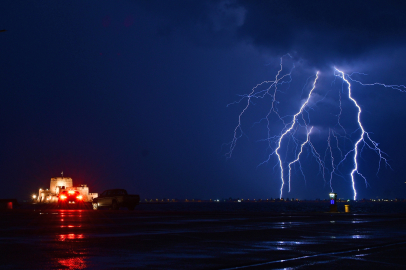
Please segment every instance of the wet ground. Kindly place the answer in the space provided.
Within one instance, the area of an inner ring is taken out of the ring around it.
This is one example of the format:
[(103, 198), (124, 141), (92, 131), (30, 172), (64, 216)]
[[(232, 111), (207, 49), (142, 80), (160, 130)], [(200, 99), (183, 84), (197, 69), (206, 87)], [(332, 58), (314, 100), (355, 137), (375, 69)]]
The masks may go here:
[(154, 206), (143, 207), (141, 204), (135, 211), (119, 210), (64, 210), (48, 208), (19, 209), (0, 212), (0, 269), (178, 269), (367, 269), (406, 269), (406, 214), (310, 213), (283, 213), (240, 211), (187, 211), (153, 210)]

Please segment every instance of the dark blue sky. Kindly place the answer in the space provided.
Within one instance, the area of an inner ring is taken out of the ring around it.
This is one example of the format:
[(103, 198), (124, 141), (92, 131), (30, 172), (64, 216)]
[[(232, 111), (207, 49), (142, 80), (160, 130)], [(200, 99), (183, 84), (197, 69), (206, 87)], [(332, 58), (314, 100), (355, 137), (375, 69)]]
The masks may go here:
[[(276, 157), (272, 156), (267, 164), (257, 167), (270, 154), (266, 143), (259, 140), (267, 138), (266, 124), (253, 125), (269, 109), (269, 100), (260, 100), (244, 117), (244, 136), (240, 139), (231, 158), (226, 160), (225, 155), (240, 113), (247, 101), (227, 107), (262, 81), (274, 79), (279, 67), (279, 58), (289, 52), (293, 58), (286, 63), (295, 65), (290, 86), (281, 92), (278, 108), (284, 116), (295, 114), (303, 101), (302, 89), (308, 78), (320, 69), (320, 83), (309, 113), (317, 130), (314, 136), (314, 145), (324, 158), (328, 130), (336, 125), (333, 115), (337, 114), (338, 93), (346, 94), (337, 78), (334, 84), (333, 65), (342, 68), (346, 73), (361, 72), (369, 75), (356, 77), (366, 83), (406, 84), (406, 31), (405, 4), (401, 1), (374, 1), (368, 4), (364, 1), (209, 1), (3, 1), (0, 13), (0, 28), (8, 31), (0, 33), (0, 87), (2, 94), (0, 100), (0, 184), (0, 197), (14, 197), (24, 199), (41, 187), (47, 187), (51, 177), (59, 176), (62, 171), (77, 184), (86, 183), (94, 193), (110, 188), (124, 188), (145, 198), (267, 198), (279, 196), (280, 183)], [(365, 149), (360, 168), (370, 185), (366, 187), (362, 178), (356, 178), (358, 198), (406, 197), (404, 170), (406, 147), (404, 142), (406, 93), (382, 87), (362, 87), (357, 85), (353, 91), (363, 110), (364, 127), (387, 155), (393, 170), (383, 168), (376, 176), (378, 161), (375, 152)], [(306, 180), (295, 169), (291, 193), (284, 193), (284, 197), (307, 198), (324, 198), (330, 190), (320, 175), (314, 159), (307, 153), (301, 162), (306, 174)], [(349, 175), (351, 164), (344, 163), (340, 169), (341, 176), (333, 176), (334, 189), (341, 197), (352, 198)], [(344, 114), (342, 119), (352, 140), (356, 140), (356, 112), (348, 100), (343, 102)], [(272, 120), (271, 133), (281, 135), (280, 122)], [(343, 149), (350, 149), (348, 140)]]

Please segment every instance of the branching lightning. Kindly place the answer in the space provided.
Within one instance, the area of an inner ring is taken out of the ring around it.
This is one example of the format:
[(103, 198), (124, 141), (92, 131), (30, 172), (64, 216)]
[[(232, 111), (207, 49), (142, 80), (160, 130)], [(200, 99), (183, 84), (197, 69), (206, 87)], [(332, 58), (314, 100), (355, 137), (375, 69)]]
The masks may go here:
[(317, 71), (315, 80), (314, 80), (312, 89), (310, 91), (306, 100), (303, 104), (300, 109), (293, 117), (290, 127), (285, 130), (282, 134), (279, 139), (277, 149), (276, 147), (275, 153), (278, 157), (281, 174), (281, 183), (280, 194), (280, 198), (282, 198), (284, 183), (284, 175), (283, 164), (279, 151), (280, 150), (282, 141), (286, 134), (290, 133), (295, 125), (297, 120), (297, 117), (301, 114), (308, 103), (312, 93), (316, 86), (316, 84), (318, 77), (318, 73)]
[[(247, 104), (239, 115), (238, 120), (238, 124), (234, 130), (234, 136), (230, 146), (229, 150), (226, 154), (227, 157), (230, 158), (234, 149), (236, 146), (237, 141), (244, 133), (241, 127), (241, 119), (243, 115), (251, 104), (251, 99), (256, 98), (264, 98), (264, 96), (269, 95), (272, 97), (271, 109), (266, 117), (268, 124), (268, 131), (270, 122), (269, 124), (268, 116), (273, 112), (277, 114), (282, 121), (283, 121), (275, 109), (276, 95), (278, 88), (277, 88), (279, 84), (289, 83), (289, 81), (283, 81), (286, 77), (290, 78), (292, 70), (293, 70), (294, 66), (290, 72), (281, 76), (280, 75), (283, 69), (283, 57), (281, 57), (280, 62), (280, 68), (275, 77), (275, 81), (265, 81), (258, 84), (254, 87), (248, 95), (243, 95), (239, 101), (226, 105), (229, 106), (236, 103), (240, 103), (243, 99), (247, 98)], [(264, 90), (256, 92), (260, 87), (267, 84), (271, 85)], [(269, 93), (274, 88), (273, 94)], [(268, 132), (268, 139), (270, 136)], [(291, 55), (287, 54), (289, 57)]]
[(331, 137), (332, 131), (333, 130), (329, 129), (329, 134), (327, 142), (328, 142), (328, 150), (330, 154), (330, 157), (332, 169), (330, 173), (330, 188), (332, 193), (334, 191), (332, 186), (332, 182), (333, 176), (335, 172), (336, 167), (334, 163), (334, 157), (331, 145)]
[[(262, 165), (272, 161), (271, 157), (275, 155), (277, 159), (275, 166), (279, 169), (281, 186), (279, 190), (280, 198), (282, 198), (285, 184), (285, 168), (287, 163), (288, 175), (288, 193), (292, 188), (292, 169), (297, 162), (304, 179), (305, 175), (300, 160), (306, 147), (319, 166), (319, 171), (326, 185), (325, 172), (329, 171), (330, 177), (328, 183), (333, 192), (333, 179), (335, 175), (350, 180), (354, 201), (357, 197), (356, 182), (356, 175), (362, 178), (368, 187), (367, 178), (360, 172), (358, 161), (360, 154), (365, 147), (375, 151), (379, 157), (378, 172), (381, 166), (381, 162), (390, 167), (385, 153), (378, 147), (378, 143), (374, 141), (364, 127), (361, 120), (362, 108), (352, 94), (351, 82), (357, 83), (363, 86), (381, 86), (394, 89), (406, 93), (406, 85), (387, 85), (380, 83), (364, 84), (360, 81), (353, 78), (337, 68), (334, 68), (335, 81), (341, 79), (342, 83), (341, 91), (338, 91), (338, 113), (334, 114), (336, 125), (328, 127), (327, 148), (323, 159), (318, 152), (314, 143), (315, 138), (311, 134), (316, 128), (311, 122), (311, 117), (309, 111), (314, 111), (314, 108), (309, 106), (309, 102), (312, 98), (319, 76), (319, 71), (315, 73), (312, 85), (305, 100), (295, 114), (282, 116), (277, 107), (279, 103), (277, 96), (280, 85), (291, 83), (294, 66), (286, 72), (283, 66), (284, 57), (292, 57), (288, 54), (280, 58), (280, 67), (274, 80), (261, 82), (255, 86), (248, 95), (242, 95), (240, 100), (228, 105), (240, 103), (247, 98), (247, 102), (238, 117), (238, 123), (234, 130), (233, 140), (229, 144), (229, 149), (226, 154), (227, 158), (231, 157), (239, 139), (244, 133), (242, 127), (242, 119), (252, 103), (252, 99), (262, 99), (269, 96), (271, 100), (266, 114), (257, 124), (266, 121), (267, 138), (260, 141), (267, 141), (268, 147), (271, 151), (266, 160), (258, 165)], [(353, 105), (357, 112), (356, 121), (358, 128), (348, 135), (341, 121), (344, 111), (342, 104), (344, 98)], [(284, 126), (279, 134), (273, 134), (271, 116), (275, 114)], [(343, 170), (343, 165), (351, 156), (352, 162), (352, 167), (348, 175)], [(298, 139), (302, 129), (306, 130), (306, 140)], [(296, 145), (293, 155), (289, 151), (291, 141)], [(352, 140), (355, 133), (360, 133), (356, 140)], [(282, 149), (286, 149), (285, 158), (282, 158)], [(302, 90), (302, 94), (306, 91), (307, 81)], [(351, 144), (351, 149), (346, 149), (345, 144)], [(323, 102), (327, 95), (315, 103)], [(344, 148), (340, 147), (340, 142), (344, 144)], [(330, 165), (326, 166), (326, 158)]]
[(355, 201), (357, 193), (356, 190), (354, 176), (355, 173), (362, 177), (367, 185), (367, 181), (365, 177), (359, 172), (358, 167), (358, 159), (357, 161), (359, 150), (359, 146), (361, 142), (371, 149), (377, 152), (380, 158), (380, 161), (378, 167), (379, 171), (381, 160), (382, 160), (389, 166), (386, 158), (381, 154), (386, 154), (378, 148), (378, 143), (372, 140), (369, 135), (365, 130), (361, 122), (361, 108), (355, 99), (351, 96), (351, 86), (350, 82), (346, 78), (344, 72), (339, 70), (335, 68), (339, 75), (342, 79), (348, 86), (348, 96), (350, 100), (354, 103), (358, 110), (357, 116), (357, 120), (359, 127), (361, 131), (361, 134), (359, 138), (356, 142), (353, 149), (349, 152), (354, 152), (354, 156), (353, 159), (354, 163), (354, 167), (350, 173), (351, 177), (352, 187)]
[(299, 153), (298, 154), (296, 159), (290, 162), (288, 166), (289, 168), (289, 193), (291, 190), (291, 167), (294, 163), (299, 162), (300, 156), (301, 155), (303, 151), (303, 147), (309, 142), (309, 137), (311, 132), (313, 128), (314, 127), (310, 127), (310, 129), (307, 133), (306, 141), (305, 141), (301, 144)]

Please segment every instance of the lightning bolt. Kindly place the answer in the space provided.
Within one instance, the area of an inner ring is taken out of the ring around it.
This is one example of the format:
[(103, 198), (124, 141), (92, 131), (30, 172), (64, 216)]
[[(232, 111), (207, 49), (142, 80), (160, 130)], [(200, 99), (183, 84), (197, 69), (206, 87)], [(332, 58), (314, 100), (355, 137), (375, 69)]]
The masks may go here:
[(378, 83), (378, 82), (366, 84), (361, 82), (361, 81), (353, 79), (351, 76), (354, 74), (356, 74), (367, 75), (362, 73), (356, 72), (355, 72), (350, 75), (347, 75), (347, 76), (351, 81), (361, 84), (359, 85), (368, 86), (382, 86), (386, 88), (389, 88), (400, 91), (401, 92), (406, 92), (406, 86), (404, 85), (389, 85), (381, 83)]
[[(329, 129), (328, 144), (328, 151), (329, 149), (331, 163), (332, 169), (330, 173), (330, 184), (331, 192), (334, 192), (332, 185), (332, 181), (333, 175), (335, 172), (334, 156), (333, 153), (331, 145), (331, 134), (333, 133), (331, 129)], [(333, 135), (334, 137), (334, 134)]]
[[(353, 197), (356, 201), (357, 192), (356, 192), (354, 176), (356, 173), (364, 179), (366, 185), (368, 185), (366, 178), (359, 172), (358, 168), (358, 164), (357, 160), (359, 152), (359, 145), (362, 143), (378, 153), (380, 160), (378, 170), (379, 171), (382, 159), (386, 165), (390, 166), (387, 161), (387, 159), (383, 156), (384, 152), (383, 152), (378, 148), (378, 144), (370, 138), (369, 134), (365, 130), (361, 122), (361, 112), (362, 112), (361, 108), (357, 102), (352, 96), (351, 89), (351, 84), (348, 79), (346, 79), (344, 72), (339, 70), (336, 67), (335, 70), (341, 75), (339, 75), (342, 79), (348, 86), (348, 97), (354, 104), (358, 110), (357, 117), (358, 126), (361, 131), (360, 137), (356, 142), (353, 149), (349, 151), (354, 153), (353, 160), (354, 166), (350, 174), (351, 178), (353, 192), (354, 196)], [(346, 157), (349, 154), (347, 153)]]
[(288, 166), (289, 168), (289, 182), (288, 180), (289, 186), (289, 193), (291, 190), (291, 167), (293, 163), (299, 162), (300, 155), (301, 155), (303, 151), (303, 147), (309, 142), (309, 137), (311, 132), (313, 128), (312, 126), (309, 131), (307, 133), (306, 141), (303, 142), (300, 147), (300, 152), (298, 154), (296, 159), (290, 162)]
[[(269, 119), (269, 115), (273, 112), (278, 115), (279, 119), (283, 121), (275, 108), (276, 99), (276, 95), (278, 90), (278, 85), (286, 83), (289, 83), (291, 79), (288, 81), (283, 81), (286, 77), (290, 78), (291, 73), (295, 66), (293, 65), (292, 69), (286, 74), (281, 75), (283, 68), (283, 58), (286, 56), (292, 57), (288, 54), (280, 57), (280, 68), (275, 77), (275, 81), (264, 81), (258, 84), (252, 88), (251, 92), (247, 95), (243, 95), (241, 99), (238, 101), (228, 104), (227, 107), (233, 104), (240, 103), (243, 99), (247, 98), (247, 104), (239, 115), (238, 119), (238, 123), (234, 131), (234, 136), (230, 144), (229, 150), (226, 154), (227, 158), (230, 158), (236, 146), (238, 140), (244, 133), (241, 126), (242, 122), (241, 120), (243, 115), (247, 110), (252, 102), (252, 98), (263, 98), (267, 95), (271, 96), (272, 98), (271, 108), (265, 118), (267, 120), (268, 134), (268, 138), (270, 138), (270, 130), (269, 126), (270, 124)], [(260, 87), (267, 84), (271, 85), (264, 90), (257, 91)], [(269, 93), (274, 88), (273, 94)]]
[(302, 105), (300, 109), (293, 117), (290, 127), (285, 130), (280, 137), (277, 148), (275, 150), (275, 154), (277, 155), (279, 162), (280, 169), (281, 175), (281, 183), (280, 194), (280, 198), (282, 198), (284, 183), (285, 183), (284, 179), (284, 175), (283, 164), (279, 151), (281, 147), (281, 143), (283, 139), (287, 134), (291, 132), (291, 131), (295, 125), (297, 120), (297, 117), (301, 114), (308, 103), (312, 93), (316, 86), (316, 84), (318, 77), (319, 72), (317, 70), (315, 79), (313, 83), (313, 86), (310, 91), (306, 100)]
[[(363, 179), (367, 187), (368, 185), (367, 179), (359, 170), (358, 160), (363, 149), (366, 147), (376, 152), (379, 156), (378, 173), (383, 162), (390, 167), (386, 158), (387, 154), (380, 149), (377, 142), (373, 141), (369, 134), (365, 129), (362, 123), (361, 118), (362, 111), (361, 107), (352, 94), (352, 90), (351, 81), (364, 86), (371, 86), (376, 85), (394, 89), (402, 92), (406, 92), (406, 86), (402, 85), (388, 85), (380, 83), (364, 84), (360, 81), (352, 78), (347, 74), (337, 68), (334, 68), (334, 83), (338, 77), (342, 82), (342, 89), (338, 93), (339, 113), (335, 115), (337, 123), (333, 128), (329, 127), (327, 142), (327, 148), (324, 155), (324, 159), (322, 159), (311, 139), (310, 135), (314, 129), (314, 125), (310, 126), (310, 115), (308, 110), (314, 109), (308, 105), (316, 86), (319, 76), (319, 71), (316, 72), (311, 88), (305, 100), (296, 113), (292, 116), (281, 116), (277, 108), (278, 101), (276, 96), (280, 90), (278, 86), (285, 84), (289, 85), (292, 80), (292, 72), (295, 67), (294, 63), (291, 69), (286, 72), (283, 66), (283, 61), (284, 57), (292, 57), (288, 54), (280, 57), (280, 67), (273, 81), (264, 81), (252, 88), (250, 93), (246, 95), (241, 95), (240, 100), (229, 104), (227, 106), (241, 102), (247, 98), (247, 102), (238, 117), (238, 123), (234, 130), (234, 135), (232, 140), (229, 144), (229, 149), (225, 157), (230, 158), (237, 144), (238, 139), (245, 135), (242, 128), (242, 120), (243, 116), (253, 102), (253, 99), (262, 99), (267, 96), (271, 96), (270, 108), (262, 119), (254, 125), (266, 120), (267, 135), (266, 139), (260, 141), (267, 141), (268, 147), (271, 151), (267, 159), (258, 165), (259, 166), (270, 161), (271, 156), (276, 155), (277, 161), (274, 168), (279, 166), (281, 186), (280, 187), (280, 198), (282, 198), (285, 181), (285, 163), (288, 158), (289, 143), (293, 141), (296, 145), (294, 159), (288, 163), (288, 191), (291, 192), (291, 184), (292, 166), (298, 162), (303, 176), (305, 178), (300, 160), (302, 154), (305, 146), (309, 146), (312, 154), (318, 163), (319, 169), (326, 185), (325, 170), (330, 172), (329, 186), (333, 193), (333, 176), (337, 175), (344, 178), (349, 177), (340, 172), (339, 168), (341, 164), (351, 156), (352, 158), (352, 166), (349, 176), (351, 180), (351, 186), (353, 193), (353, 198), (355, 201), (357, 196), (356, 183), (356, 177), (357, 175)], [(343, 113), (341, 92), (345, 92), (357, 110), (357, 117), (358, 129), (352, 133), (361, 132), (354, 143), (350, 135), (347, 135), (346, 131), (340, 120)], [(271, 135), (271, 115), (276, 115), (283, 124), (283, 128), (279, 135)], [(295, 137), (296, 133), (302, 128), (306, 128), (306, 140), (301, 142)], [(350, 150), (345, 149), (345, 155), (340, 147), (341, 142), (345, 143), (350, 142), (351, 146)], [(282, 144), (287, 145), (286, 152), (286, 160), (282, 160)], [(330, 153), (328, 158), (331, 163), (331, 170), (325, 166), (327, 153)], [(308, 82), (311, 77), (307, 79), (305, 86), (302, 89), (302, 95), (308, 86)], [(335, 149), (333, 152), (332, 139), (335, 139)], [(336, 163), (336, 158), (339, 154), (340, 162)], [(326, 98), (327, 94), (319, 101), (320, 103)], [(337, 132), (336, 128), (342, 130)], [(291, 121), (286, 121), (289, 117)], [(344, 85), (347, 86), (345, 90)]]

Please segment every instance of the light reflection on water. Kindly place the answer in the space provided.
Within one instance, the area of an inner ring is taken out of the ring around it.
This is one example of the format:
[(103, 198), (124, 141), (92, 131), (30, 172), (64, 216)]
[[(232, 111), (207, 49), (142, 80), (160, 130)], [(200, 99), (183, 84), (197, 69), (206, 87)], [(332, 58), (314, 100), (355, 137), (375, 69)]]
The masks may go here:
[(71, 240), (78, 239), (82, 239), (84, 238), (83, 234), (75, 234), (71, 233), (73, 234), (62, 234), (58, 236), (58, 240), (61, 241), (65, 241), (67, 239)]
[(368, 235), (362, 234), (364, 235), (342, 235), (330, 236), (327, 238), (334, 239), (350, 239), (348, 238), (355, 239), (370, 239), (374, 237), (372, 235)]
[[(276, 242), (279, 245), (297, 245), (310, 244), (314, 244), (314, 242), (312, 241), (278, 241)], [(264, 242), (267, 243), (275, 243), (275, 242)]]
[(270, 250), (290, 250), (295, 247), (293, 246), (304, 245), (308, 245), (315, 244), (318, 242), (312, 241), (264, 241), (257, 244), (253, 245), (253, 247), (258, 248), (262, 248)]
[(355, 255), (355, 257), (362, 257), (370, 255), (371, 254), (357, 254), (359, 255)]
[(356, 239), (367, 239), (372, 237), (368, 235), (367, 235), (352, 235), (351, 238)]
[(356, 224), (369, 222), (365, 220), (352, 220), (351, 223)]
[(67, 268), (68, 269), (86, 269), (87, 267), (85, 259), (82, 257), (75, 257), (73, 258), (63, 259), (59, 259), (58, 262), (61, 265)]
[[(88, 268), (87, 261), (89, 258), (87, 249), (76, 247), (78, 248), (71, 248), (77, 246), (74, 242), (82, 241), (85, 239), (85, 235), (82, 233), (75, 233), (76, 229), (82, 227), (82, 210), (59, 210), (59, 218), (60, 224), (57, 231), (56, 238), (56, 243), (59, 243), (58, 248), (62, 251), (57, 253), (54, 260), (56, 264), (57, 268), (72, 269), (84, 269)], [(62, 254), (62, 256), (57, 254)]]

